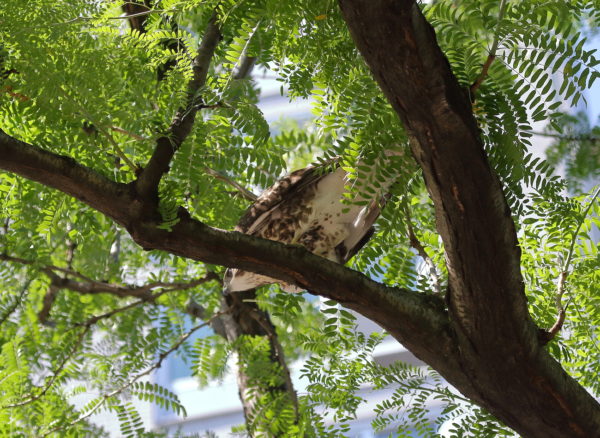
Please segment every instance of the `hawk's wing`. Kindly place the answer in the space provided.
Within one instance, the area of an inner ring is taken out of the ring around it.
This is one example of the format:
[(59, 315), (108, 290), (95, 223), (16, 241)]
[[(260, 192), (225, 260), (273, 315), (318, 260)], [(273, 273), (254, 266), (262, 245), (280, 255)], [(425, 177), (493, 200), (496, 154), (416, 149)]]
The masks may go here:
[[(343, 198), (346, 173), (340, 168), (338, 163), (334, 161), (328, 165), (307, 167), (294, 172), (284, 177), (263, 193), (241, 218), (235, 230), (250, 235), (254, 235), (288, 244), (299, 244), (316, 254), (339, 263), (345, 263), (368, 242), (374, 231), (373, 224), (379, 215), (383, 203), (381, 196), (377, 196), (365, 206), (343, 204)], [(262, 275), (236, 269), (228, 269), (224, 279), (225, 292), (242, 291), (279, 281)], [(297, 287), (278, 282), (285, 291), (300, 291)]]
[(262, 228), (265, 224), (265, 219), (270, 216), (285, 200), (291, 199), (296, 197), (309, 186), (317, 184), (323, 177), (329, 173), (325, 168), (311, 166), (295, 171), (279, 180), (272, 186), (261, 194), (257, 199), (254, 204), (249, 207), (239, 221), (234, 230), (250, 235), (259, 234)]
[[(251, 235), (257, 235), (268, 238), (263, 234), (268, 234), (270, 227), (285, 215), (281, 210), (285, 210), (291, 199), (297, 200), (300, 206), (302, 199), (306, 198), (306, 193), (329, 173), (326, 168), (312, 166), (308, 166), (283, 177), (268, 189), (264, 191), (246, 211), (237, 224), (234, 230)], [(225, 293), (252, 289), (261, 285), (276, 282), (276, 280), (257, 274), (236, 269), (227, 269), (223, 281)], [(294, 286), (281, 284), (284, 289), (295, 292), (299, 290)], [(279, 239), (273, 239), (282, 241), (283, 233), (280, 233)], [(291, 237), (288, 233), (286, 237)]]

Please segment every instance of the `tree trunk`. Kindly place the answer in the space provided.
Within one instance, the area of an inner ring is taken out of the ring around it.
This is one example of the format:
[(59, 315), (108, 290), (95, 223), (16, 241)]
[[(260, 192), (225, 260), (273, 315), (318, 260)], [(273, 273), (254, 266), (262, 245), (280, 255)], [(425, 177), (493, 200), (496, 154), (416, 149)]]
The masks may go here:
[[(284, 355), (274, 327), (267, 313), (260, 310), (256, 304), (255, 290), (225, 295), (222, 300), (222, 308), (229, 311), (219, 318), (223, 328), (218, 332), (234, 345), (237, 356), (237, 377), (239, 393), (249, 433), (253, 436), (279, 436), (285, 431), (280, 428), (288, 423), (284, 421), (278, 423), (265, 419), (264, 409), (273, 409), (280, 418), (286, 417), (295, 423), (298, 419), (298, 402)], [(259, 345), (267, 345), (267, 351), (258, 351), (252, 341), (258, 341)], [(268, 373), (265, 368), (271, 369)]]
[[(413, 0), (340, 0), (340, 6), (353, 38), (380, 86), (409, 133), (413, 155), (423, 171), (426, 185), (435, 206), (437, 228), (444, 242), (449, 278), (447, 297), (450, 325), (457, 347), (456, 354), (460, 370), (439, 370), (464, 393), (525, 436), (535, 437), (600, 436), (600, 410), (592, 397), (572, 380), (548, 354), (538, 339), (538, 330), (529, 315), (520, 268), (520, 251), (514, 225), (497, 176), (488, 163), (466, 90), (460, 87), (436, 41), (435, 33)], [(458, 371), (471, 383), (467, 387), (454, 380)]]

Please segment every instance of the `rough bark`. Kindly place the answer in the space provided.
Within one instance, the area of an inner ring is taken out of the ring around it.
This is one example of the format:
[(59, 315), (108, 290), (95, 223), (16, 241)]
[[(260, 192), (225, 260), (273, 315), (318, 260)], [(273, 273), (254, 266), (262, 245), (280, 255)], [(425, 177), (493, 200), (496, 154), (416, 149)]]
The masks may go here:
[[(261, 431), (268, 430), (274, 436), (278, 436), (286, 432), (279, 430), (271, 430), (269, 422), (264, 423), (264, 417), (260, 415), (261, 407), (259, 403), (271, 400), (280, 400), (279, 408), (291, 408), (295, 413), (296, 421), (298, 417), (298, 403), (296, 394), (285, 358), (283, 350), (274, 327), (267, 313), (259, 309), (256, 303), (256, 297), (255, 290), (225, 295), (222, 300), (222, 308), (229, 311), (219, 318), (223, 328), (222, 335), (230, 342), (235, 344), (244, 340), (241, 338), (249, 336), (267, 338), (269, 346), (269, 353), (268, 360), (275, 365), (274, 370), (280, 377), (278, 385), (265, 385), (260, 378), (252, 375), (245, 363), (248, 359), (241, 356), (238, 349), (238, 364), (237, 375), (239, 395), (243, 405), (244, 415), (249, 432), (254, 436), (257, 430)], [(271, 381), (273, 376), (269, 376)]]
[(598, 436), (600, 429), (600, 409), (592, 397), (562, 370), (543, 348), (538, 339), (537, 330), (528, 313), (520, 267), (520, 251), (514, 225), (499, 180), (488, 163), (466, 90), (460, 87), (436, 41), (435, 34), (414, 1), (375, 0), (340, 0), (340, 6), (353, 38), (385, 95), (409, 132), (412, 152), (423, 171), (425, 182), (435, 206), (437, 227), (445, 246), (449, 276), (448, 304), (450, 325), (456, 343), (460, 370), (472, 384), (471, 390), (455, 383), (453, 375), (442, 373), (464, 393), (525, 436), (537, 437)]
[(341, 8), (353, 38), (382, 89), (410, 133), (412, 151), (421, 167), (435, 207), (438, 227), (448, 255), (449, 287), (446, 305), (441, 298), (378, 284), (361, 274), (318, 257), (301, 248), (216, 229), (191, 218), (183, 208), (171, 231), (157, 228), (161, 221), (152, 187), (164, 170), (153, 172), (152, 184), (118, 184), (71, 159), (19, 141), (0, 131), (0, 167), (76, 197), (121, 224), (144, 249), (158, 249), (208, 263), (249, 270), (301, 286), (321, 296), (331, 298), (379, 323), (418, 357), (442, 373), (460, 391), (526, 437), (595, 437), (600, 429), (600, 408), (597, 402), (550, 357), (537, 338), (537, 330), (528, 313), (519, 265), (520, 253), (512, 219), (497, 178), (488, 164), (466, 92), (460, 88), (435, 40), (435, 34), (412, 0), (340, 0)]

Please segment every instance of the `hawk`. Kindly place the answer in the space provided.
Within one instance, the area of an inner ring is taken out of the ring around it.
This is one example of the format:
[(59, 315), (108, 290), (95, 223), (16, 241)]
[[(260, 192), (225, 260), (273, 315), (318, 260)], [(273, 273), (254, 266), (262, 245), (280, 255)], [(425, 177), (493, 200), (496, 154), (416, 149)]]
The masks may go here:
[[(343, 202), (346, 186), (349, 181), (348, 173), (339, 164), (334, 166), (312, 165), (294, 172), (284, 177), (262, 193), (255, 202), (243, 215), (235, 229), (240, 232), (284, 243), (302, 245), (312, 253), (344, 265), (368, 242), (374, 231), (373, 225), (386, 201), (382, 193), (390, 184), (383, 183), (378, 195), (366, 197), (361, 195), (352, 201), (363, 201), (358, 204)], [(263, 275), (237, 269), (227, 269), (224, 279), (224, 293), (245, 291), (267, 284), (280, 283), (281, 288), (287, 292), (301, 292), (300, 288)]]

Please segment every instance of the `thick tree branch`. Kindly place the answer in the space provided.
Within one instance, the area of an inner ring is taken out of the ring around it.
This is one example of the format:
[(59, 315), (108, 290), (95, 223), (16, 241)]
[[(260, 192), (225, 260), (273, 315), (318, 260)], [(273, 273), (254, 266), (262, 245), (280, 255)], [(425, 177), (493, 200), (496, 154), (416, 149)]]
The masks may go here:
[[(414, 2), (404, 1), (378, 0), (367, 7), (365, 2), (347, 0), (340, 3), (353, 37), (379, 83), (409, 132), (413, 154), (421, 167), (435, 207), (437, 224), (447, 252), (451, 292), (451, 303), (459, 300), (469, 308), (483, 311), (466, 314), (459, 309), (461, 323), (472, 338), (486, 337), (475, 328), (479, 321), (492, 317), (505, 335), (516, 330), (501, 315), (514, 315), (524, 322), (529, 320), (519, 262), (520, 254), (514, 226), (499, 181), (487, 162), (468, 96), (453, 76), (448, 63), (438, 46), (433, 31)], [(513, 337), (529, 341), (533, 338), (533, 327), (524, 327), (521, 323)], [(478, 300), (483, 296), (498, 298), (501, 309), (489, 309)], [(376, 28), (368, 23), (379, 23)], [(496, 254), (491, 261), (489, 254)]]
[(379, 323), (420, 357), (434, 366), (451, 366), (453, 361), (440, 356), (441, 351), (450, 359), (453, 349), (442, 299), (413, 293), (407, 290), (387, 287), (370, 280), (361, 274), (312, 254), (304, 249), (234, 232), (229, 232), (210, 227), (191, 218), (185, 209), (180, 209), (179, 222), (169, 231), (156, 227), (162, 222), (158, 215), (143, 215), (139, 212), (150, 210), (152, 206), (138, 197), (132, 186), (113, 182), (69, 158), (48, 152), (20, 141), (0, 132), (0, 168), (42, 183), (71, 195), (113, 219), (126, 228), (135, 241), (145, 249), (159, 249), (199, 261), (252, 271), (298, 285), (317, 294), (336, 300)]
[(298, 402), (297, 397), (283, 351), (274, 327), (267, 313), (260, 310), (256, 302), (255, 290), (232, 293), (222, 297), (222, 308), (230, 310), (228, 314), (223, 316), (219, 321), (222, 325), (224, 338), (235, 345), (241, 341), (243, 337), (252, 336), (265, 337), (269, 343), (269, 358), (270, 362), (277, 365), (277, 369), (273, 371), (276, 375), (272, 375), (270, 381), (277, 376), (282, 380), (280, 384), (270, 383), (266, 385), (257, 381), (248, 368), (244, 355), (239, 354), (237, 376), (239, 392), (247, 424), (250, 433), (252, 437), (257, 426), (263, 426), (265, 421), (257, 412), (257, 407), (261, 402), (261, 398), (277, 395), (285, 402), (291, 404), (297, 419), (298, 411)]
[[(231, 341), (235, 341), (241, 336), (254, 335), (267, 337), (271, 346), (272, 361), (279, 364), (284, 383), (283, 388), (276, 387), (262, 388), (266, 393), (274, 391), (288, 394), (296, 412), (298, 411), (296, 396), (283, 355), (283, 351), (271, 325), (272, 330), (268, 331), (261, 327), (257, 330), (251, 328), (252, 324), (247, 324), (248, 316), (243, 312), (237, 312), (238, 317), (223, 319), (215, 319), (213, 326), (214, 330)], [(148, 229), (155, 229), (160, 221), (160, 215), (157, 214), (155, 194), (144, 192), (144, 185), (140, 186), (140, 181), (145, 177), (143, 173), (137, 183), (131, 185), (118, 187), (130, 189), (128, 194), (122, 197), (124, 202), (136, 206), (129, 212), (133, 214), (128, 220), (121, 217), (120, 224), (125, 219), (130, 225), (139, 224), (148, 219), (152, 224)], [(111, 293), (120, 294), (132, 292), (89, 281), (85, 282), (75, 282), (66, 278), (56, 282), (65, 287), (85, 293), (106, 292), (109, 288)], [(249, 396), (249, 387), (252, 383), (251, 378), (241, 367), (238, 376), (242, 385), (241, 390), (243, 404), (249, 418), (251, 417), (253, 396)], [(248, 74), (255, 60), (245, 56), (240, 65), (240, 69), (235, 75)], [(189, 303), (185, 310), (195, 316), (202, 316), (205, 312), (197, 303)], [(189, 131), (194, 118), (187, 118), (189, 113), (183, 115), (178, 123), (177, 119), (172, 126), (176, 126), (180, 122), (189, 123)], [(233, 304), (237, 310), (256, 307), (256, 304), (245, 304), (237, 302)], [(161, 139), (151, 161), (160, 155), (159, 147)], [(207, 70), (212, 54), (206, 56), (206, 61), (205, 65)], [(51, 158), (69, 161), (66, 157), (55, 156)], [(50, 185), (54, 183), (45, 177), (43, 182)], [(36, 149), (23, 143), (24, 147), (32, 151)], [(166, 165), (165, 173), (168, 169), (168, 161), (159, 161)], [(187, 213), (182, 210), (182, 215), (189, 220)], [(93, 178), (95, 176), (93, 171), (86, 169)], [(191, 108), (195, 112), (201, 105)], [(249, 198), (253, 198), (249, 192), (245, 194)], [(268, 321), (268, 315), (264, 315), (264, 320)], [(204, 71), (204, 81), (208, 72)], [(43, 167), (47, 163), (42, 163), (39, 167)], [(172, 151), (169, 161), (175, 151)], [(158, 177), (157, 184), (162, 172)], [(240, 186), (235, 188), (240, 190)], [(258, 308), (254, 309), (259, 312)]]
[(139, 207), (139, 202), (134, 201), (130, 190), (127, 185), (113, 182), (104, 176), (76, 162), (72, 158), (52, 153), (13, 138), (0, 129), (0, 167), (4, 170), (12, 172), (50, 187), (57, 189), (78, 199), (115, 220), (119, 224), (124, 225), (133, 205), (128, 205), (124, 202), (135, 202)]
[[(435, 368), (466, 395), (525, 436), (538, 437), (593, 436), (600, 428), (600, 407), (588, 393), (563, 371), (541, 346), (537, 337), (537, 330), (528, 313), (520, 267), (520, 251), (514, 225), (498, 179), (487, 161), (468, 95), (459, 85), (436, 41), (434, 32), (413, 0), (338, 0), (353, 39), (387, 98), (402, 121), (410, 137), (412, 152), (423, 171), (425, 182), (435, 207), (437, 224), (446, 252), (449, 281), (448, 299), (451, 325), (457, 345), (459, 368), (453, 371), (446, 367)], [(469, 380), (470, 386), (456, 381), (457, 377)]]

